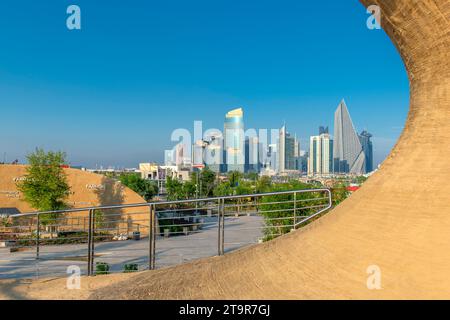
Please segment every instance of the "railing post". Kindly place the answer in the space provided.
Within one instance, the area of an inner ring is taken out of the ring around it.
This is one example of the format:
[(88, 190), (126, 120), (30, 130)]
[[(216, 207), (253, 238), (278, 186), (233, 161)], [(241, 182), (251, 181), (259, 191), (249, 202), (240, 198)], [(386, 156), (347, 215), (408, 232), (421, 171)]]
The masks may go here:
[(91, 232), (91, 270), (92, 274), (95, 274), (94, 271), (95, 244), (95, 210), (96, 209), (92, 210), (91, 218), (92, 222), (91, 227), (92, 231)]
[(152, 270), (151, 266), (152, 262), (152, 232), (153, 227), (152, 222), (152, 207), (150, 204), (149, 209), (149, 223), (148, 228), (149, 246), (148, 258), (149, 264), (149, 270)]
[(293, 229), (297, 228), (296, 227), (297, 219), (297, 193), (295, 190), (294, 195), (294, 221), (293, 226), (294, 224)]
[(92, 210), (89, 210), (88, 217), (88, 252), (87, 256), (88, 272), (88, 276), (90, 276), (92, 275), (91, 262), (92, 255), (91, 254), (91, 250), (92, 234), (91, 236), (92, 226), (91, 227), (92, 221), (91, 217), (92, 213)]
[(331, 208), (333, 204), (332, 201), (332, 194), (331, 189), (327, 189), (327, 191), (329, 199), (329, 207)]
[(152, 225), (153, 223), (153, 250), (152, 259), (153, 269), (157, 268), (156, 267), (156, 243), (157, 229), (158, 225), (157, 216), (156, 206), (157, 205), (153, 204), (153, 215), (152, 213), (153, 220)]
[(222, 215), (221, 232), (222, 236), (221, 237), (221, 255), (224, 255), (224, 238), (225, 220), (225, 200), (223, 197), (222, 202), (222, 212), (221, 217)]
[(217, 210), (218, 228), (218, 254), (220, 257), (221, 253), (221, 236), (222, 238), (221, 231), (221, 220), (222, 204), (222, 200), (220, 199), (218, 199)]
[(88, 221), (88, 262), (88, 276), (92, 276), (94, 273), (94, 246), (95, 222), (94, 211), (95, 210), (91, 209), (89, 210)]
[(37, 213), (37, 221), (36, 238), (36, 260), (39, 260), (40, 254), (40, 215), (41, 214)]
[(150, 204), (149, 209), (149, 270), (153, 270), (154, 268), (154, 206)]

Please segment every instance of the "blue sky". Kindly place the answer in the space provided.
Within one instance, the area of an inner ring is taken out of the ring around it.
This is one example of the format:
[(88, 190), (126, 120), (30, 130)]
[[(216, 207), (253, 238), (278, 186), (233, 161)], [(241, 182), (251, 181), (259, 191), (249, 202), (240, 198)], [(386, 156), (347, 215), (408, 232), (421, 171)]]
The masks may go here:
[[(286, 121), (289, 131), (301, 137), (302, 150), (306, 148), (309, 136), (317, 133), (319, 125), (333, 126), (334, 111), (341, 99), (345, 98), (357, 130), (367, 129), (374, 135), (375, 163), (382, 162), (401, 132), (407, 113), (409, 98), (408, 79), (402, 62), (395, 48), (382, 30), (370, 30), (365, 26), (368, 16), (359, 1), (242, 0), (174, 0), (170, 1), (138, 0), (119, 1), (93, 0), (2, 0), (0, 4), (0, 158), (25, 160), (25, 155), (37, 147), (66, 151), (71, 164), (89, 166), (104, 165), (135, 167), (139, 162), (162, 161), (165, 149), (171, 148), (170, 133), (177, 128), (192, 129), (194, 120), (202, 120), (205, 128), (222, 128), (224, 114), (230, 109), (242, 106), (245, 112), (245, 126), (255, 128), (278, 128)], [(66, 27), (66, 9), (72, 3), (81, 7), (82, 30), (69, 31)]]

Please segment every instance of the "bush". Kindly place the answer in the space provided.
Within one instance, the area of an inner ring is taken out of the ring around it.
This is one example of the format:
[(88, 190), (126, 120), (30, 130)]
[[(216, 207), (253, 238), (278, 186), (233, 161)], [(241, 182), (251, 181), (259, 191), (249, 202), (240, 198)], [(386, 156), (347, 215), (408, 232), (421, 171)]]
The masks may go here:
[[(294, 204), (293, 206), (294, 194), (280, 194), (263, 197), (260, 202), (261, 203), (260, 207), (261, 213), (264, 217), (265, 221), (264, 237), (264, 241), (268, 241), (287, 233), (301, 220), (308, 216), (310, 216), (318, 211), (318, 208), (314, 208), (314, 206), (326, 204), (326, 200), (318, 199), (323, 197), (323, 195), (316, 193), (297, 193), (296, 200), (298, 204), (296, 212), (297, 212), (297, 217), (302, 216), (294, 222), (293, 215)], [(306, 184), (296, 181), (291, 181), (287, 183), (272, 185), (270, 191), (274, 192), (285, 191), (300, 190), (314, 188), (314, 186), (310, 184)], [(301, 224), (303, 226), (311, 222), (311, 220)]]
[(124, 267), (124, 271), (122, 272), (126, 273), (137, 272), (138, 270), (138, 265), (136, 264), (125, 264)]
[(104, 275), (109, 274), (109, 270), (110, 268), (108, 263), (102, 262), (97, 262), (96, 265), (96, 275)]

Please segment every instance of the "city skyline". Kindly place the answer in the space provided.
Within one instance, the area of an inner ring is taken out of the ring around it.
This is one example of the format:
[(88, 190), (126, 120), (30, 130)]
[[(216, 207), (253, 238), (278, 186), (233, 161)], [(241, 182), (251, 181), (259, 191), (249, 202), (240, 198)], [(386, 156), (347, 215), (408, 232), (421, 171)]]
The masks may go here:
[(371, 173), (375, 169), (373, 165), (373, 135), (366, 130), (357, 133), (344, 99), (339, 103), (334, 115), (334, 135), (329, 135), (329, 126), (319, 126), (319, 135), (310, 136), (308, 144), (302, 150), (301, 143), (296, 134), (288, 131), (286, 121), (280, 129), (262, 128), (245, 128), (244, 108), (240, 107), (232, 109), (225, 114), (223, 132), (215, 128), (204, 128), (201, 121), (195, 121), (193, 131), (183, 128), (175, 129), (171, 136), (174, 143), (173, 149), (165, 151), (165, 157), (164, 166), (179, 170), (209, 167), (213, 172), (222, 173), (237, 171), (244, 173), (254, 172), (266, 175), (289, 175), (308, 174), (308, 176), (329, 176), (335, 174), (354, 174), (359, 175)]
[[(342, 96), (352, 105), (352, 116), (359, 132), (369, 127), (374, 137), (374, 167), (383, 160), (400, 135), (406, 115), (409, 98), (408, 79), (402, 62), (386, 35), (381, 30), (370, 30), (366, 28), (367, 12), (355, 4), (324, 1), (319, 4), (300, 4), (296, 1), (281, 1), (275, 10), (268, 2), (251, 1), (247, 4), (199, 1), (189, 4), (178, 1), (170, 4), (158, 3), (151, 6), (145, 3), (119, 4), (106, 8), (100, 4), (82, 0), (83, 28), (79, 31), (68, 31), (65, 25), (67, 5), (20, 1), (0, 4), (0, 35), (4, 41), (4, 49), (0, 54), (0, 104), (2, 111), (0, 159), (26, 161), (25, 156), (36, 148), (66, 151), (72, 165), (136, 167), (142, 161), (163, 162), (163, 151), (171, 147), (170, 131), (202, 119), (206, 127), (221, 128), (221, 116), (235, 106), (245, 106), (248, 127), (278, 127), (286, 120), (304, 145), (320, 123), (331, 125), (332, 121), (328, 116)], [(24, 3), (30, 9), (24, 14)]]
[[(294, 169), (302, 165), (294, 161), (299, 161), (301, 153), (309, 153), (308, 159), (311, 159), (311, 146), (314, 137), (318, 139), (325, 133), (332, 143), (335, 135), (329, 135), (329, 126), (319, 126), (319, 136), (312, 134), (307, 138), (297, 138), (297, 133), (287, 132), (287, 124), (285, 120), (281, 128), (245, 128), (244, 107), (238, 107), (226, 112), (223, 133), (219, 130), (214, 128), (209, 128), (199, 134), (205, 135), (201, 140), (195, 140), (195, 121), (192, 129), (178, 128), (173, 131), (183, 130), (191, 134), (191, 141), (183, 147), (183, 141), (173, 142), (172, 150), (161, 150), (163, 161), (150, 161), (150, 163), (157, 163), (163, 165), (167, 162), (179, 165), (187, 161), (191, 165), (199, 165), (204, 159), (200, 160), (202, 156), (207, 156), (212, 164), (208, 165), (215, 171), (227, 172), (232, 171), (248, 171), (244, 168), (249, 165), (247, 152), (249, 147), (248, 142), (247, 129), (256, 133), (261, 129), (266, 131), (267, 139), (267, 152), (275, 145), (276, 165), (270, 168), (283, 173)], [(344, 106), (345, 111), (355, 135), (362, 150), (360, 139), (374, 139), (372, 135), (364, 129), (360, 136), (356, 131), (352, 122), (344, 99), (342, 99), (335, 114), (335, 125), (337, 112)], [(82, 164), (72, 164), (68, 158), (70, 165), (94, 169), (121, 168), (135, 168), (148, 159), (144, 159), (131, 166), (116, 166), (99, 164), (89, 167)], [(213, 148), (222, 148), (224, 154), (212, 156), (204, 151)], [(331, 162), (330, 169), (324, 173), (332, 173), (335, 165)], [(273, 134), (272, 130), (279, 130), (275, 142)], [(227, 135), (234, 140), (227, 147)], [(215, 143), (209, 143), (221, 139), (222, 147)], [(293, 146), (286, 151), (287, 142)], [(231, 160), (227, 153), (235, 154)], [(179, 164), (174, 158), (183, 159)], [(265, 159), (259, 158), (261, 166)], [(372, 168), (369, 172), (376, 168), (371, 161)], [(249, 138), (259, 140), (259, 136)], [(173, 156), (181, 152), (181, 156)], [(333, 156), (333, 147), (330, 154)], [(203, 145), (208, 141), (208, 146)], [(229, 161), (230, 161), (232, 169), (230, 168)], [(372, 149), (372, 140), (370, 144)]]

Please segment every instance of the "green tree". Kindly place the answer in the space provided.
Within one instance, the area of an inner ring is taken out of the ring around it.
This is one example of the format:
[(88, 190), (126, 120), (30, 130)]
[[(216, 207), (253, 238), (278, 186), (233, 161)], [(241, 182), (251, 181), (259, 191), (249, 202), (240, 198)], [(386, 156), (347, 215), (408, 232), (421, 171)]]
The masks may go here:
[(233, 187), (233, 188), (238, 186), (243, 176), (243, 175), (241, 172), (237, 171), (232, 171), (228, 173), (228, 180), (231, 187)]
[(158, 192), (158, 188), (156, 184), (150, 181), (141, 178), (138, 174), (134, 173), (121, 174), (119, 178), (120, 182), (143, 197), (146, 201), (150, 201)]
[(178, 200), (182, 199), (183, 195), (183, 183), (179, 180), (175, 178), (173, 178), (169, 176), (166, 181), (166, 188), (167, 196), (168, 200)]
[[(323, 199), (323, 194), (317, 193), (297, 193), (295, 197), (296, 205), (296, 219), (294, 220), (294, 194), (279, 194), (263, 197), (261, 200), (261, 214), (264, 215), (266, 228), (264, 230), (265, 240), (269, 240), (283, 234), (288, 232), (299, 222), (305, 217), (310, 215), (318, 211), (317, 205), (326, 205), (326, 199)], [(264, 192), (277, 192), (310, 189), (314, 187), (314, 185), (304, 183), (294, 180), (288, 182), (271, 184), (269, 188)]]
[(363, 184), (368, 178), (364, 176), (358, 176), (354, 178), (352, 182), (358, 184)]
[(198, 182), (199, 197), (207, 197), (212, 196), (214, 192), (213, 192), (216, 185), (216, 173), (214, 172), (206, 166), (203, 170), (197, 172), (193, 172), (192, 171), (190, 179), (193, 184), (197, 185)]
[(346, 199), (350, 194), (350, 193), (347, 189), (347, 185), (344, 183), (340, 183), (335, 185), (331, 188), (332, 196), (332, 200), (333, 206), (336, 206)]
[(216, 196), (228, 196), (237, 194), (239, 188), (239, 195), (240, 194), (242, 194), (244, 188), (240, 188), (239, 187), (242, 182), (243, 174), (240, 172), (236, 171), (232, 171), (228, 173), (227, 180), (218, 183), (215, 187), (213, 191), (213, 195)]
[(182, 199), (188, 199), (195, 198), (197, 189), (196, 188), (196, 183), (193, 181), (187, 181), (182, 184)]
[(194, 198), (196, 195), (196, 185), (193, 181), (189, 181), (183, 182), (175, 178), (168, 177), (166, 182), (166, 186), (167, 196), (168, 200), (178, 200)]
[[(62, 152), (46, 152), (42, 149), (38, 148), (32, 153), (27, 156), (29, 165), (26, 170), (25, 179), (17, 183), (17, 188), (23, 195), (25, 201), (33, 208), (40, 211), (50, 211), (66, 209), (68, 206), (66, 202), (70, 192), (70, 187), (67, 181), (67, 177), (64, 171), (63, 167), (66, 163), (66, 154)], [(44, 226), (52, 223), (56, 220), (56, 214), (46, 214), (41, 216), (41, 221)]]
[(244, 173), (244, 178), (248, 180), (254, 181), (258, 180), (259, 176), (260, 175), (256, 172), (249, 172), (245, 174)]
[(263, 176), (259, 178), (256, 183), (256, 193), (259, 193), (270, 192), (272, 185), (272, 181), (270, 177), (268, 176)]
[(233, 189), (235, 190), (234, 194), (237, 195), (241, 195), (254, 194), (255, 192), (255, 188), (254, 184), (251, 183), (253, 182), (242, 181)]
[(233, 189), (230, 185), (228, 181), (223, 181), (225, 182), (219, 182), (221, 183), (217, 184), (213, 191), (213, 195), (217, 197), (222, 196), (226, 196), (233, 195)]

